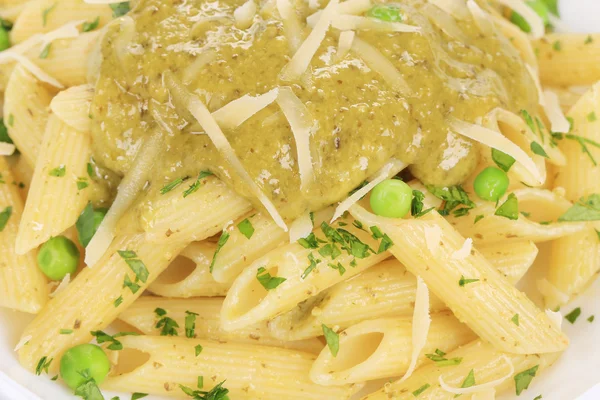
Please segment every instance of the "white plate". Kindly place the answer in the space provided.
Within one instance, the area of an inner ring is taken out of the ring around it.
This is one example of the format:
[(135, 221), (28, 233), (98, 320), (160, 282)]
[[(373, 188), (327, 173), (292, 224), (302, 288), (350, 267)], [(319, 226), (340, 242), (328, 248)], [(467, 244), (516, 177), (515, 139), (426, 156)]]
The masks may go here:
[[(591, 400), (600, 399), (600, 344), (598, 340), (600, 336), (600, 279), (588, 291), (571, 305), (563, 308), (567, 313), (579, 305), (582, 309), (582, 315), (574, 326), (565, 321), (563, 328), (571, 340), (570, 348), (550, 370), (544, 371), (532, 381), (531, 387), (518, 398), (513, 394), (505, 394), (498, 398), (503, 400), (516, 399), (531, 400), (541, 394), (544, 400)], [(48, 376), (37, 376), (22, 369), (19, 365), (12, 350), (18, 342), (20, 334), (27, 323), (32, 317), (28, 315), (0, 308), (0, 400), (71, 400), (75, 397), (61, 385), (51, 381)], [(600, 0), (561, 0), (560, 9), (564, 21), (572, 31), (583, 32), (600, 31)], [(594, 314), (598, 317), (594, 323), (588, 323), (585, 319)], [(105, 391), (105, 398), (109, 399), (114, 395)], [(121, 395), (122, 400), (130, 399), (130, 395)], [(148, 400), (160, 399), (149, 395)]]

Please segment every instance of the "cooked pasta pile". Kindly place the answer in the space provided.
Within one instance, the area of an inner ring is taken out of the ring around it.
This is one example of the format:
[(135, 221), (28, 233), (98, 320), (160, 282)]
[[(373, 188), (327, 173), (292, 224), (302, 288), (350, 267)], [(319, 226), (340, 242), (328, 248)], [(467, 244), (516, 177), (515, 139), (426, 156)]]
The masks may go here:
[[(600, 161), (600, 34), (561, 33), (556, 1), (404, 0), (392, 4), (363, 0), (216, 0), (29, 0), (0, 0), (0, 89), (3, 93), (3, 118), (0, 123), (0, 306), (35, 315), (16, 344), (15, 354), (24, 368), (63, 383), (85, 400), (104, 399), (100, 389), (133, 394), (136, 399), (148, 394), (197, 399), (452, 399), (456, 396), (490, 400), (503, 391), (519, 396), (569, 348), (559, 309), (586, 289), (599, 272)], [(549, 260), (535, 289), (544, 299), (539, 305), (515, 286), (541, 256)], [(565, 316), (573, 324), (579, 312)]]

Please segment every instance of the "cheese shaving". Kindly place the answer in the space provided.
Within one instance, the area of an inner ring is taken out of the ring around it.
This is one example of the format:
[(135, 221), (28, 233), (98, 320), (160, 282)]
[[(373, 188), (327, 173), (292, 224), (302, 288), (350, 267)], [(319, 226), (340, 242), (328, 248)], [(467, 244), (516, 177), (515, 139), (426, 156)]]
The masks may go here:
[(468, 257), (471, 253), (473, 241), (471, 238), (467, 238), (460, 249), (454, 252), (451, 256), (452, 259), (459, 260), (463, 260)]
[(299, 239), (308, 237), (312, 231), (314, 227), (309, 212), (306, 212), (296, 219), (290, 226), (289, 235), (290, 239), (290, 243), (297, 242)]
[(551, 131), (554, 132), (565, 133), (569, 132), (570, 128), (569, 122), (562, 111), (559, 99), (557, 95), (553, 91), (547, 90), (542, 93), (545, 99), (545, 106), (544, 108), (546, 115), (550, 121), (551, 125)]
[(440, 241), (441, 243), (442, 232), (441, 228), (436, 225), (431, 226), (429, 225), (424, 227), (426, 245), (429, 251), (434, 255), (439, 251)]
[(171, 95), (179, 101), (194, 117), (198, 121), (220, 153), (247, 185), (251, 192), (263, 205), (274, 220), (277, 225), (287, 232), (288, 228), (274, 205), (260, 189), (245, 169), (216, 121), (212, 116), (206, 107), (198, 97), (189, 93), (173, 78), (171, 74), (165, 73), (165, 81), (171, 92)]
[(9, 156), (13, 154), (15, 152), (16, 148), (14, 144), (0, 142), (0, 156)]
[(115, 236), (115, 228), (119, 220), (134, 201), (142, 190), (147, 181), (150, 172), (159, 155), (162, 148), (161, 144), (162, 142), (161, 134), (157, 132), (151, 136), (143, 143), (134, 160), (132, 166), (118, 186), (115, 200), (86, 248), (85, 262), (89, 267), (93, 267), (105, 253)]
[(545, 107), (545, 98), (542, 89), (538, 73), (537, 72), (536, 68), (528, 64), (524, 64), (527, 70), (532, 78), (535, 84), (538, 94), (538, 103), (543, 107)]
[[(284, 30), (288, 45), (293, 55), (296, 53), (302, 44), (304, 39), (304, 33), (298, 16), (290, 0), (277, 0), (276, 4), (279, 13), (283, 20)], [(315, 25), (318, 21), (314, 21)], [(319, 11), (320, 14), (323, 11)]]
[(241, 6), (236, 8), (233, 15), (236, 23), (236, 27), (240, 29), (245, 29), (251, 26), (257, 11), (256, 3), (252, 0), (249, 0)]
[(16, 345), (14, 349), (14, 351), (18, 351), (32, 339), (32, 335), (25, 335), (27, 336), (23, 336)]
[(296, 80), (306, 71), (314, 55), (323, 41), (331, 23), (331, 20), (337, 11), (337, 6), (340, 0), (331, 0), (324, 10), (315, 26), (306, 39), (300, 46), (288, 64), (284, 68), (281, 74), (281, 79), (286, 80)]
[(547, 316), (550, 320), (556, 329), (560, 331), (562, 330), (562, 325), (563, 317), (561, 313), (557, 311), (558, 312), (555, 312), (549, 309), (546, 309), (545, 312)]
[(373, 6), (370, 0), (348, 0), (338, 4), (337, 10), (338, 14), (350, 14), (354, 15), (363, 13), (370, 9)]
[(429, 0), (429, 4), (430, 3), (441, 9), (451, 15), (458, 20), (462, 20), (468, 18), (469, 12), (465, 8), (465, 4), (464, 0)]
[(531, 28), (530, 36), (534, 39), (539, 39), (544, 36), (545, 32), (545, 26), (543, 21), (539, 15), (529, 6), (525, 2), (521, 0), (493, 0), (508, 7), (522, 16)]
[(367, 65), (370, 68), (380, 75), (381, 75), (385, 82), (391, 86), (393, 90), (397, 91), (402, 94), (409, 94), (411, 91), (407, 83), (391, 61), (388, 60), (379, 50), (357, 37), (355, 37), (352, 44), (352, 49)]
[(499, 132), (484, 127), (480, 125), (472, 124), (450, 117), (449, 122), (450, 128), (457, 133), (469, 138), (482, 144), (503, 152), (511, 156), (527, 170), (540, 185), (545, 183), (541, 173), (532, 159), (526, 152)]
[(499, 385), (507, 379), (511, 378), (515, 372), (514, 367), (510, 359), (506, 355), (502, 355), (501, 359), (506, 362), (509, 367), (510, 371), (504, 376), (498, 379), (482, 384), (476, 385), (466, 388), (456, 388), (452, 387), (445, 383), (441, 374), (439, 377), (439, 383), (443, 390), (457, 395), (470, 394), (480, 392), (485, 390), (492, 389)]
[(53, 292), (51, 292), (49, 296), (53, 298), (59, 294), (61, 292), (66, 289), (66, 288), (70, 282), (70, 273), (67, 273), (63, 279), (61, 281)]
[(355, 36), (355, 31), (342, 31), (339, 37), (338, 46), (336, 57), (340, 60), (344, 58), (350, 50)]
[(378, 184), (402, 171), (407, 165), (400, 161), (395, 159), (392, 159), (382, 167), (369, 181), (369, 183), (355, 192), (350, 196), (341, 202), (337, 207), (331, 220), (331, 223), (341, 216)]
[(316, 24), (319, 20), (323, 12), (323, 10), (320, 10), (310, 15), (306, 18), (306, 22), (307, 24), (310, 28), (314, 28)]
[(77, 21), (72, 21), (46, 34), (41, 37), (41, 49), (45, 48), (48, 44), (56, 40), (63, 39), (74, 38), (78, 37), (80, 33), (78, 27), (87, 21), (83, 20), (75, 20)]
[(370, 30), (386, 32), (404, 32), (411, 33), (420, 32), (421, 27), (409, 25), (397, 22), (387, 22), (374, 18), (350, 15), (336, 15), (331, 22), (332, 27), (341, 30)]
[(491, 18), (489, 14), (484, 11), (474, 0), (467, 0), (467, 7), (473, 18), (475, 22), (481, 31), (485, 35), (493, 35), (494, 31), (494, 26)]
[(39, 80), (61, 89), (64, 87), (60, 82), (45, 72), (26, 57), (11, 50), (6, 50), (1, 53), (3, 57), (10, 58), (18, 62), (22, 65)]
[(314, 179), (313, 173), (312, 158), (310, 151), (310, 138), (312, 131), (319, 125), (312, 117), (309, 111), (299, 98), (296, 96), (290, 87), (282, 87), (279, 91), (279, 96), (277, 96), (277, 102), (288, 121), (291, 127), (296, 145), (297, 153), (298, 166), (301, 183), (301, 187), (304, 188)]
[(264, 94), (254, 97), (249, 95), (245, 95), (229, 103), (216, 111), (212, 113), (212, 117), (216, 120), (219, 126), (223, 129), (232, 129), (237, 127), (257, 113), (275, 101), (280, 91), (276, 88)]
[(417, 275), (417, 283), (415, 304), (412, 323), (412, 350), (411, 361), (409, 367), (402, 378), (396, 383), (401, 383), (410, 377), (416, 368), (417, 363), (420, 354), (426, 344), (431, 321), (429, 306), (429, 291), (427, 286), (421, 277)]

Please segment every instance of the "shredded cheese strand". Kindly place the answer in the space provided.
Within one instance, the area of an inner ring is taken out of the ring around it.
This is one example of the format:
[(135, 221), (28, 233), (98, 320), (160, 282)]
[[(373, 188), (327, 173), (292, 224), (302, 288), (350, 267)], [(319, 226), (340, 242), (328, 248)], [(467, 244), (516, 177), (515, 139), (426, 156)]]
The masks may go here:
[(331, 23), (331, 20), (337, 11), (337, 6), (340, 0), (331, 0), (321, 14), (319, 19), (314, 28), (310, 33), (307, 38), (300, 46), (288, 64), (284, 68), (281, 74), (281, 80), (296, 80), (306, 71), (314, 55), (323, 41)]
[(218, 125), (223, 129), (232, 129), (237, 127), (257, 113), (275, 101), (279, 93), (279, 89), (275, 88), (264, 94), (254, 97), (249, 95), (245, 95), (235, 100), (234, 100), (212, 113), (213, 118), (217, 121)]
[(545, 100), (545, 106), (544, 108), (546, 115), (550, 121), (551, 127), (552, 132), (567, 133), (570, 129), (570, 124), (562, 111), (559, 100), (558, 96), (553, 92), (549, 90), (545, 90), (543, 93)]
[(338, 60), (342, 60), (347, 55), (350, 50), (352, 46), (353, 41), (355, 37), (355, 31), (342, 31), (339, 37), (337, 53), (336, 55)]
[(290, 243), (293, 243), (297, 241), (302, 238), (306, 238), (312, 231), (314, 227), (310, 216), (310, 212), (305, 212), (293, 222), (290, 226), (289, 235)]
[(361, 14), (372, 8), (372, 4), (370, 0), (349, 0), (339, 3), (336, 11), (340, 14), (353, 14), (351, 15)]
[(11, 58), (18, 62), (22, 65), (39, 80), (61, 89), (65, 87), (60, 83), (60, 82), (45, 72), (26, 57), (20, 54), (14, 52), (10, 50), (6, 50), (1, 53), (4, 57)]
[(508, 154), (512, 157), (531, 173), (534, 178), (539, 184), (543, 184), (544, 180), (541, 173), (529, 155), (522, 149), (499, 132), (486, 128), (480, 125), (471, 124), (457, 119), (453, 117), (449, 117), (449, 124), (450, 128), (457, 133), (469, 138), (480, 143)]
[(378, 184), (384, 180), (394, 176), (408, 166), (401, 161), (394, 159), (392, 159), (387, 163), (370, 179), (369, 183), (341, 202), (337, 207), (331, 220), (332, 223), (348, 210), (364, 196)]
[(170, 73), (165, 73), (165, 81), (171, 90), (171, 95), (179, 100), (180, 103), (184, 104), (188, 110), (200, 124), (210, 138), (217, 149), (225, 159), (248, 186), (251, 191), (263, 205), (274, 220), (277, 225), (287, 232), (288, 228), (274, 205), (261, 190), (248, 173), (237, 156), (218, 124), (206, 107), (198, 97), (188, 92), (174, 79)]
[(477, 385), (472, 386), (467, 388), (456, 388), (452, 387), (445, 382), (444, 381), (442, 375), (439, 376), (439, 383), (443, 390), (458, 395), (466, 394), (470, 394), (479, 392), (493, 388), (499, 385), (507, 379), (511, 378), (515, 372), (514, 367), (510, 359), (506, 355), (502, 355), (501, 359), (502, 358), (507, 364), (510, 368), (510, 371), (504, 376), (500, 378), (483, 384)]
[(531, 29), (530, 36), (534, 39), (539, 39), (544, 36), (545, 32), (545, 28), (544, 23), (540, 16), (530, 7), (522, 0), (493, 0), (508, 7), (522, 16), (526, 21), (529, 25)]
[(65, 276), (57, 286), (55, 290), (48, 295), (52, 298), (56, 297), (59, 293), (66, 289), (66, 288), (70, 282), (71, 278), (70, 273), (67, 273)]
[(549, 309), (546, 309), (545, 312), (546, 314), (557, 330), (562, 331), (562, 325), (563, 317), (561, 313), (557, 311), (558, 312), (555, 312)]
[(248, 0), (242, 5), (236, 8), (233, 14), (236, 23), (236, 27), (240, 29), (245, 29), (249, 27), (252, 23), (256, 14), (257, 10), (256, 3), (252, 0)]
[(56, 40), (63, 39), (75, 38), (79, 36), (80, 32), (78, 26), (86, 22), (85, 20), (75, 20), (77, 21), (72, 21), (42, 36), (41, 39), (42, 43), (41, 46), (42, 50), (46, 45)]
[(472, 249), (473, 241), (471, 238), (467, 238), (460, 249), (454, 252), (451, 256), (452, 259), (461, 260), (465, 259), (466, 258), (470, 255)]
[(9, 156), (13, 154), (15, 152), (16, 148), (14, 144), (0, 142), (0, 156)]
[(33, 336), (31, 335), (25, 335), (27, 336), (23, 336), (16, 345), (14, 349), (14, 351), (18, 351), (19, 350), (31, 340)]

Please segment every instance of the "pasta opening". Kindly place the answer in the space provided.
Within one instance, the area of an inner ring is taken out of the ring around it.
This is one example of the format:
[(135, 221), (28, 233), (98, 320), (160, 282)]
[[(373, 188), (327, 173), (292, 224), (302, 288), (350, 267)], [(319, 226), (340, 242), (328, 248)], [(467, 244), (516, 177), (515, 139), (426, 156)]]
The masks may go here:
[(133, 371), (147, 363), (150, 359), (150, 354), (137, 349), (131, 348), (125, 348), (122, 350), (118, 351), (118, 357), (116, 363), (113, 367), (111, 371), (111, 376), (117, 376), (133, 372)]
[[(240, 316), (246, 313), (258, 305), (267, 296), (268, 292), (257, 279), (250, 279), (250, 280), (241, 291), (237, 305), (234, 311), (234, 317)], [(279, 267), (275, 266), (267, 269), (266, 273), (273, 277), (277, 276), (278, 268)]]
[(329, 373), (335, 373), (351, 369), (369, 359), (376, 351), (384, 338), (384, 334), (380, 332), (370, 332), (367, 333), (351, 337), (343, 341), (340, 345), (338, 356), (334, 357), (328, 367)]
[(179, 255), (174, 259), (164, 272), (160, 274), (158, 278), (156, 279), (155, 284), (174, 284), (180, 282), (184, 280), (192, 274), (195, 270), (197, 266), (195, 262), (188, 258), (184, 256)]

